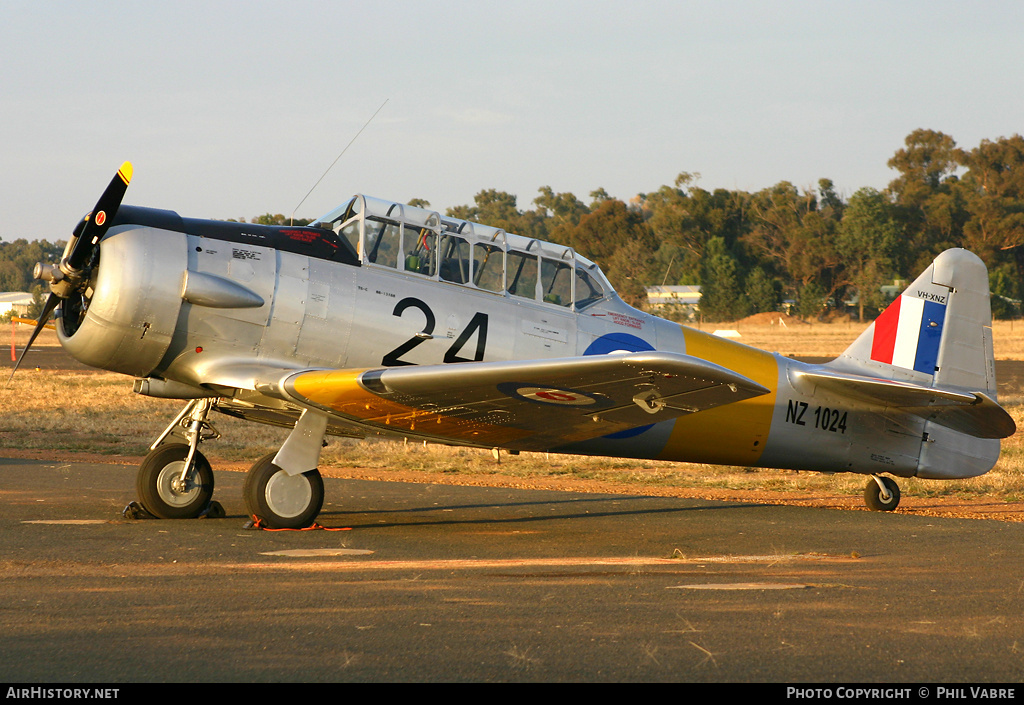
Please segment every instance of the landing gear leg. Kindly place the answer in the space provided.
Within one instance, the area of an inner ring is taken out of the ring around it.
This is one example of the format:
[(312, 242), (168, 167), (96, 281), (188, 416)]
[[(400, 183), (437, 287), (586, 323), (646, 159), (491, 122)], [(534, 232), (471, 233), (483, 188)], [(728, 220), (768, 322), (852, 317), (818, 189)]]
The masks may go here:
[(869, 509), (876, 511), (894, 511), (900, 503), (900, 490), (896, 481), (891, 478), (872, 475), (872, 479), (868, 481), (864, 491), (865, 502)]
[[(220, 436), (206, 420), (213, 402), (207, 398), (190, 402), (154, 443), (140, 467), (136, 484), (139, 501), (147, 511), (157, 517), (167, 519), (196, 518), (210, 507), (214, 486), (212, 468), (203, 454), (198, 451), (199, 442)], [(185, 443), (167, 443), (167, 438), (172, 434), (186, 441)]]
[(318, 466), (327, 426), (327, 416), (307, 409), (302, 414), (280, 450), (258, 460), (248, 472), (243, 487), (243, 496), (250, 514), (263, 521), (268, 528), (304, 528), (311, 525), (321, 510), (324, 499), (324, 487)]

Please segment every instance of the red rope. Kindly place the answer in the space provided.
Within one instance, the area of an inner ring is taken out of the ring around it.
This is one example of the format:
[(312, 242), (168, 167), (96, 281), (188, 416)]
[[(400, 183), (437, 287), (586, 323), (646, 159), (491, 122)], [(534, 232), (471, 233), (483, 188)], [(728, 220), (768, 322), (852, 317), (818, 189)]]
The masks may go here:
[(327, 528), (315, 522), (308, 527), (296, 529), (286, 528), (276, 529), (265, 526), (262, 519), (252, 514), (252, 523), (251, 528), (266, 531), (308, 531), (312, 530), (335, 531), (351, 531), (352, 527)]

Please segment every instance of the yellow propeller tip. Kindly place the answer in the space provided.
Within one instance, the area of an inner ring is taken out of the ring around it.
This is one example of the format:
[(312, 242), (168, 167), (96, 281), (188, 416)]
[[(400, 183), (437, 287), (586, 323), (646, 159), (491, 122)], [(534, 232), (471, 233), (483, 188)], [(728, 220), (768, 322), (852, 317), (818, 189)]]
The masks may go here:
[(118, 171), (119, 175), (126, 184), (130, 183), (133, 173), (133, 164), (129, 161), (125, 161), (121, 166)]

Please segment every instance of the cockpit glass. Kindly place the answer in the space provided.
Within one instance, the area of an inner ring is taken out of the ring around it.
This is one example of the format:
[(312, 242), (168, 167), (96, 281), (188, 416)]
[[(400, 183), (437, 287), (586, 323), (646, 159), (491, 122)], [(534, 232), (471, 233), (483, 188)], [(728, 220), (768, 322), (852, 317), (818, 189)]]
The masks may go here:
[(385, 220), (373, 218), (366, 218), (366, 237), (367, 261), (388, 267), (397, 268), (400, 237), (400, 226), (396, 223)]
[(445, 234), (442, 238), (441, 251), (441, 257), (439, 275), (442, 280), (460, 284), (466, 284), (470, 282), (470, 249), (469, 244), (464, 238), (449, 234)]
[(478, 243), (473, 246), (474, 268), (473, 272), (474, 283), (478, 288), (494, 292), (504, 292), (503, 267), (504, 263), (503, 250), (500, 246)]
[(356, 260), (497, 294), (504, 294), (577, 310), (590, 306), (606, 297), (611, 288), (596, 265), (575, 253), (572, 248), (510, 233), (492, 227), (440, 215), (432, 210), (357, 195), (311, 225), (337, 232), (339, 244), (350, 246)]
[(577, 309), (582, 309), (595, 303), (604, 297), (604, 290), (599, 281), (588, 273), (584, 268), (577, 266), (576, 271), (576, 305)]
[(359, 253), (360, 227), (360, 218), (354, 217), (343, 224), (338, 230), (338, 234), (343, 240), (347, 241), (352, 248), (353, 252)]
[(510, 250), (507, 257), (508, 265), (507, 280), (508, 292), (512, 295), (530, 299), (536, 299), (537, 269), (537, 256)]
[(567, 307), (572, 306), (572, 270), (569, 265), (543, 258), (541, 267), (543, 298), (545, 302)]
[(324, 216), (311, 223), (311, 227), (317, 227), (336, 230), (338, 225), (349, 219), (354, 215), (358, 214), (360, 210), (360, 200), (357, 196), (353, 198)]
[(404, 232), (404, 248), (405, 258), (404, 267), (405, 271), (432, 277), (436, 271), (437, 259), (437, 234), (426, 228), (418, 228), (406, 225)]

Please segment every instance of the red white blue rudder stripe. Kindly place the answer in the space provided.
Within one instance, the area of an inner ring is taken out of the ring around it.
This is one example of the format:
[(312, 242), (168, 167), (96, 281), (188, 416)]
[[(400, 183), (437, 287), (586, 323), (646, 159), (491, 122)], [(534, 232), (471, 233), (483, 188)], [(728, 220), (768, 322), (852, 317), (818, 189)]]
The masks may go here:
[(875, 320), (870, 359), (874, 361), (914, 370), (931, 375), (935, 375), (946, 314), (946, 303), (902, 294)]

